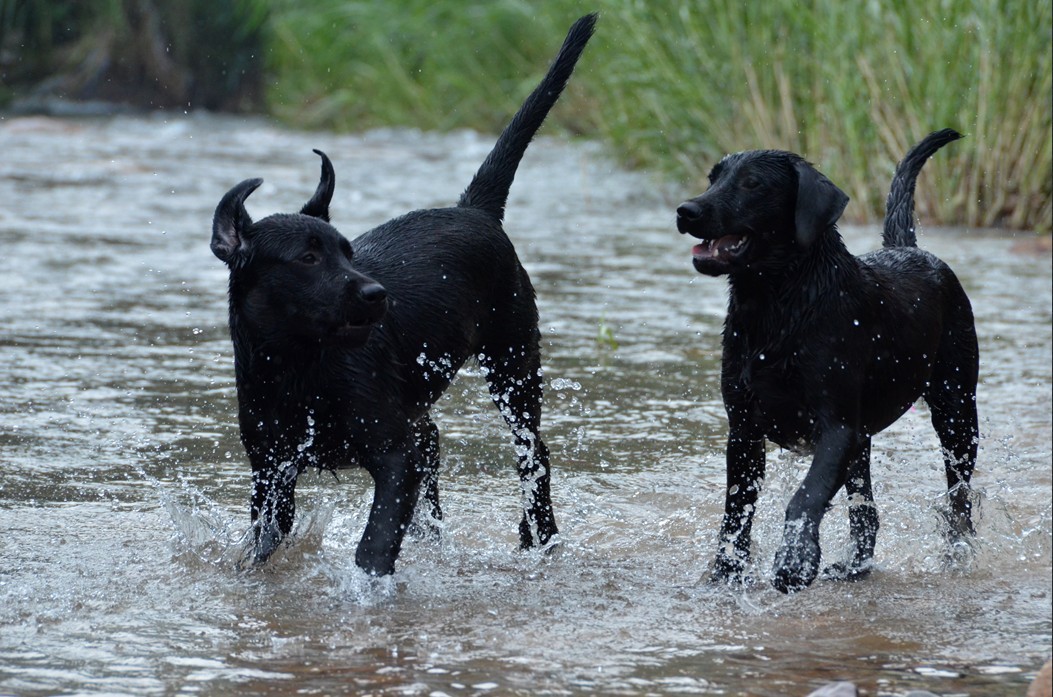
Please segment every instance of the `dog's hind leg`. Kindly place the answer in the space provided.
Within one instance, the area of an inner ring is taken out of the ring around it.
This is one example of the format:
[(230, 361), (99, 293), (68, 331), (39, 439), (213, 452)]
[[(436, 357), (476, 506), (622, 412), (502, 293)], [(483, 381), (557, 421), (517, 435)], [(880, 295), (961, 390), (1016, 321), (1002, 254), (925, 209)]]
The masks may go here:
[(542, 401), (542, 380), (538, 332), (533, 328), (527, 340), (498, 349), (488, 346), (482, 355), (481, 363), (486, 371), (491, 396), (513, 433), (518, 460), (517, 467), (522, 489), (524, 513), (520, 526), (521, 548), (545, 546), (558, 531), (555, 523), (550, 494), (551, 474), (548, 449), (541, 437), (540, 424)]
[(962, 330), (952, 341), (949, 337), (945, 342), (959, 360), (949, 362), (944, 355), (938, 355), (929, 386), (924, 395), (931, 412), (932, 422), (942, 446), (950, 504), (949, 524), (952, 543), (974, 534), (970, 482), (975, 466), (979, 439), (976, 391), (978, 368), (975, 331)]
[(427, 518), (423, 526), (414, 523), (411, 532), (422, 536), (427, 533), (437, 536), (440, 528), (435, 524), (443, 519), (443, 515), (439, 500), (438, 481), (440, 457), (439, 431), (430, 416), (426, 414), (414, 424), (413, 435), (415, 443), (422, 456), (423, 470), (420, 488), (420, 502), (425, 503), (426, 508), (418, 508), (418, 518), (422, 512)]
[(879, 525), (878, 513), (874, 503), (870, 467), (871, 438), (865, 437), (860, 442), (857, 453), (851, 458), (845, 484), (845, 488), (849, 501), (849, 518), (850, 532), (854, 545), (853, 558), (847, 563), (836, 563), (824, 571), (824, 576), (841, 580), (856, 580), (870, 573)]

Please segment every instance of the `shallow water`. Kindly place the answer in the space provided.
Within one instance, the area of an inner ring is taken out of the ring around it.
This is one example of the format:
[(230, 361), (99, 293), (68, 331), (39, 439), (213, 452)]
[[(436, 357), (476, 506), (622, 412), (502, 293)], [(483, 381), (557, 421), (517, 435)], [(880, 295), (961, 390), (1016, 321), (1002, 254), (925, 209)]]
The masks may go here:
[[(671, 225), (678, 190), (666, 201), (648, 176), (618, 171), (595, 145), (541, 139), (531, 146), (513, 188), (505, 225), (539, 291), (547, 386), (545, 431), (555, 467), (554, 496), (563, 542), (549, 555), (517, 552), (518, 493), (511, 443), (476, 370), (465, 370), (436, 409), (446, 459), (441, 478), (446, 512), (442, 541), (408, 541), (393, 579), (367, 580), (352, 559), (369, 504), (368, 478), (360, 473), (305, 478), (296, 541), (260, 572), (237, 571), (247, 520), (248, 468), (236, 433), (232, 359), (226, 327), (225, 268), (208, 250), (212, 212), (222, 193), (242, 179), (261, 175), (267, 181), (248, 203), (252, 214), (298, 210), (318, 181), (317, 147), (327, 150), (338, 170), (333, 222), (351, 237), (401, 211), (453, 203), (493, 141), (486, 136), (376, 132), (358, 136), (290, 132), (259, 121), (209, 117), (76, 120), (0, 119), (0, 635), (0, 694), (666, 694), (803, 695), (826, 681), (849, 678), (873, 694), (1018, 695), (1051, 651), (1051, 258), (1013, 254), (1012, 239), (990, 232), (922, 229), (921, 242), (954, 266), (973, 299), (981, 345), (981, 452), (975, 481), (983, 510), (975, 553), (966, 563), (948, 564), (939, 530), (943, 468), (923, 403), (874, 441), (874, 478), (883, 523), (872, 577), (854, 585), (825, 581), (788, 598), (766, 587), (732, 589), (705, 584), (722, 506), (724, 417), (717, 382), (725, 284), (692, 272), (687, 241)], [(771, 465), (755, 528), (756, 574), (767, 575), (779, 538), (781, 510), (804, 470), (802, 460), (770, 448)], [(846, 507), (840, 495), (823, 526), (824, 552), (834, 561), (847, 553)], [(877, 229), (847, 228), (846, 241), (858, 253), (878, 246)]]

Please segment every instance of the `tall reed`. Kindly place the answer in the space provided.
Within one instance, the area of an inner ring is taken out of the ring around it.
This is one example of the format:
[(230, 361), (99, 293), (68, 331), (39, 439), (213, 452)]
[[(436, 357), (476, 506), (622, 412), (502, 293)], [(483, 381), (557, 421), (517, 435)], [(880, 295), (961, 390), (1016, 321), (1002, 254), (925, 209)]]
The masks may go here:
[(967, 135), (928, 164), (918, 188), (918, 213), (929, 222), (1050, 231), (1053, 214), (1053, 125), (1050, 102), (1053, 91), (1053, 0), (917, 0), (872, 0), (865, 2), (774, 0), (754, 4), (731, 0), (607, 0), (534, 3), (516, 0), (456, 4), (409, 0), (397, 3), (339, 0), (278, 0), (274, 11), (271, 105), (282, 118), (298, 124), (356, 130), (379, 125), (409, 125), (427, 129), (474, 128), (497, 131), (538, 78), (571, 19), (589, 10), (601, 11), (601, 25), (554, 119), (572, 132), (602, 138), (626, 163), (665, 170), (689, 192), (701, 189), (707, 169), (726, 151), (771, 147), (794, 150), (808, 157), (851, 194), (848, 216), (858, 221), (879, 219), (892, 170), (909, 145), (933, 129), (953, 126)]

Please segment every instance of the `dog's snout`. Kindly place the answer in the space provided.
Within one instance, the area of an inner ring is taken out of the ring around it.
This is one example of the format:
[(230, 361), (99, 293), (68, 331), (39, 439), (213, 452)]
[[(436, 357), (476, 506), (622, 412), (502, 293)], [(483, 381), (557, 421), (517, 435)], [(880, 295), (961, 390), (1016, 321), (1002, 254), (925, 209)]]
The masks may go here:
[(677, 207), (677, 229), (681, 234), (690, 233), (694, 234), (694, 231), (703, 220), (704, 214), (702, 207), (699, 203), (694, 200), (688, 200)]
[(362, 286), (359, 291), (361, 298), (366, 302), (372, 304), (376, 304), (384, 302), (387, 296), (387, 291), (383, 286), (375, 282), (371, 282)]
[(677, 211), (676, 210), (678, 217), (688, 220), (696, 220), (702, 217), (702, 209), (700, 205), (694, 201), (686, 201), (678, 206)]

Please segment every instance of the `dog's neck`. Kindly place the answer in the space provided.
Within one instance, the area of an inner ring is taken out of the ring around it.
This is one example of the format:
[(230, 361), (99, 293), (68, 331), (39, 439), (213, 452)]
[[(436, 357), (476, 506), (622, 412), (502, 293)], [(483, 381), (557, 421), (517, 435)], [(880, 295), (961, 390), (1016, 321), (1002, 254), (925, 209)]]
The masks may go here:
[(845, 246), (835, 226), (819, 235), (807, 249), (802, 249), (794, 244), (772, 250), (772, 256), (776, 261), (763, 264), (756, 264), (729, 274), (729, 286), (733, 298), (779, 301), (783, 299), (796, 298), (802, 293), (820, 293), (855, 279), (859, 271), (858, 263)]
[(319, 380), (318, 374), (322, 373), (327, 359), (326, 347), (319, 343), (299, 342), (290, 345), (286, 336), (283, 341), (272, 341), (238, 319), (238, 313), (232, 311), (230, 315), (230, 331), (234, 345), (236, 375), (239, 386), (252, 384), (254, 389), (267, 392), (282, 391), (282, 385), (292, 380), (301, 384)]
[[(729, 305), (728, 322), (735, 325), (735, 329), (753, 337), (752, 341), (767, 343), (808, 329), (810, 317), (822, 313), (826, 303), (837, 299), (841, 288), (859, 283), (860, 265), (847, 249), (835, 227), (821, 234), (807, 250), (794, 247), (780, 251), (785, 264), (769, 264), (762, 268), (747, 268), (729, 275)], [(748, 326), (738, 324), (749, 320)]]

